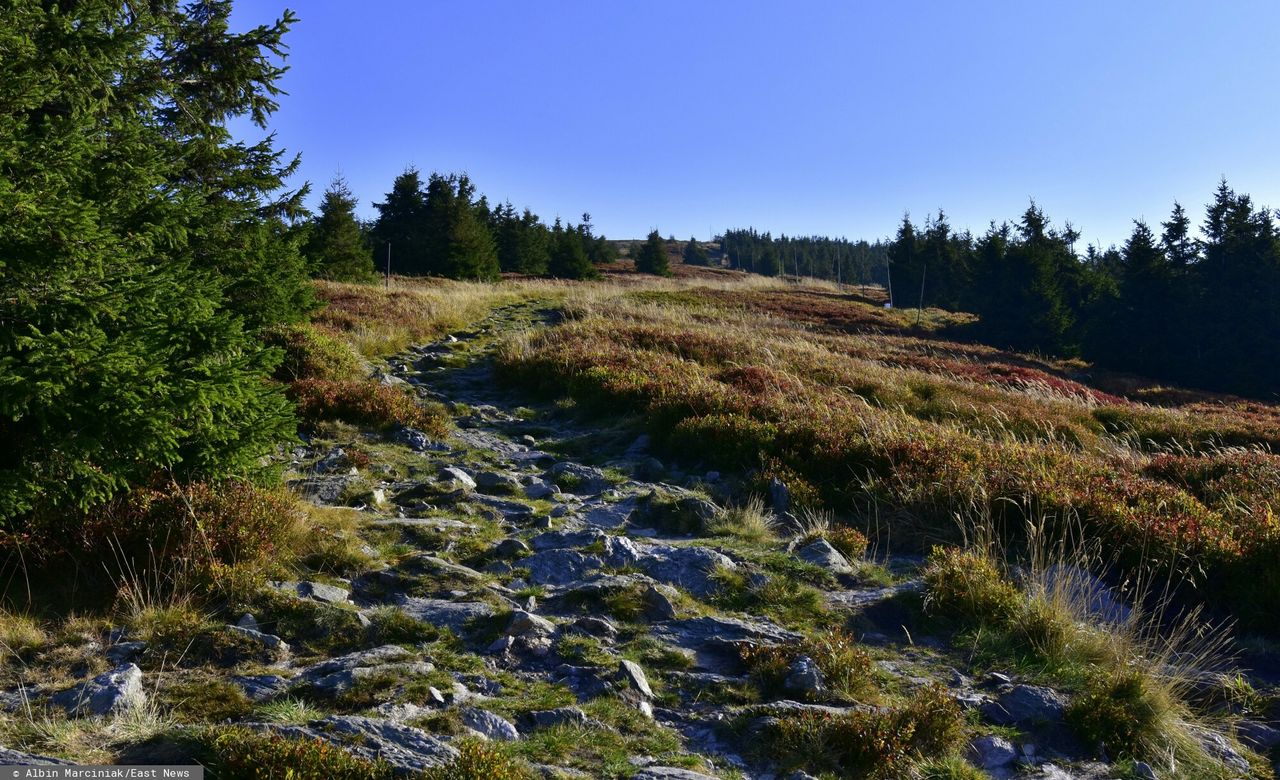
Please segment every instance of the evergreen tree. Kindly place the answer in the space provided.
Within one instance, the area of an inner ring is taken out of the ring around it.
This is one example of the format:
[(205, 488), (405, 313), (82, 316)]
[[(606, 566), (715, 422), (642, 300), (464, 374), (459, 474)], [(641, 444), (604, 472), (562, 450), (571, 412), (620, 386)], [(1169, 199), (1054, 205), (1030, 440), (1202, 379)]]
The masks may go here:
[(371, 231), (373, 242), (373, 253), (375, 260), (383, 259), (390, 248), (392, 272), (407, 275), (424, 275), (430, 272), (426, 254), (427, 244), (425, 233), (426, 197), (422, 190), (420, 173), (411, 166), (395, 178), (391, 191), (386, 194), (385, 202), (373, 204), (379, 213)]
[(0, 37), (0, 164), (5, 171), (0, 191), (0, 338), (0, 503), (0, 519), (12, 525), (32, 509), (71, 505), (85, 508), (162, 474), (180, 478), (249, 473), (294, 424), (286, 399), (265, 380), (275, 358), (247, 328), (298, 316), (310, 305), (302, 261), (284, 220), (298, 213), (297, 192), (270, 198), (290, 169), (268, 139), (250, 147), (230, 141), (226, 121), (243, 115), (265, 128), (281, 69), (271, 64), (293, 16), (236, 36), (227, 31), (228, 2), (125, 4), (111, 0), (58, 4), (19, 0), (8, 7)]
[(645, 242), (642, 246), (635, 263), (637, 271), (662, 276), (670, 276), (671, 272), (669, 267), (666, 244), (656, 229), (649, 233)]
[(360, 224), (355, 215), (355, 210), (358, 203), (344, 179), (336, 177), (325, 192), (318, 216), (313, 222), (304, 251), (314, 275), (323, 278), (341, 281), (368, 281), (374, 278), (374, 267), (370, 260), (370, 251)]
[(683, 260), (686, 265), (704, 266), (708, 265), (708, 256), (704, 247), (692, 236), (686, 245), (683, 252)]
[(566, 229), (557, 218), (551, 232), (551, 244), (548, 272), (551, 277), (570, 279), (590, 279), (597, 278), (599, 274), (590, 260), (585, 249), (581, 229), (570, 226)]

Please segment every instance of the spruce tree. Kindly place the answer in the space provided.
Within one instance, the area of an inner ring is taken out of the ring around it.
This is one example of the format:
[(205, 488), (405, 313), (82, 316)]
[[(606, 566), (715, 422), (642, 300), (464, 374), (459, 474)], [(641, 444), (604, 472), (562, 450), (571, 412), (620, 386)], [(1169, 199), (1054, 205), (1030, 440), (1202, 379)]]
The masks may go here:
[[(132, 485), (165, 478), (215, 477), (250, 472), (294, 424), (290, 408), (280, 391), (265, 381), (276, 358), (248, 328), (298, 316), (309, 303), (301, 259), (285, 228), (299, 193), (268, 197), (285, 170), (269, 139), (250, 147), (230, 141), (225, 122), (243, 115), (264, 127), (281, 69), (271, 64), (293, 16), (236, 36), (226, 30), (227, 2), (129, 4), (108, 0), (61, 4), (19, 0), (9, 6), (0, 34), (0, 169), (0, 352), (0, 520), (12, 526), (33, 509), (94, 506)], [(252, 294), (254, 285), (279, 286)]]
[(635, 264), (637, 271), (662, 276), (670, 276), (671, 272), (668, 263), (666, 244), (656, 229), (648, 234), (646, 241), (641, 248)]
[(426, 221), (426, 197), (422, 190), (421, 177), (417, 169), (410, 167), (397, 176), (383, 203), (374, 203), (374, 207), (379, 213), (371, 230), (374, 258), (381, 261), (390, 249), (392, 272), (407, 275), (425, 275), (431, 272), (427, 258)]
[(692, 236), (686, 245), (683, 252), (683, 262), (688, 265), (705, 266), (709, 263), (706, 249)]
[(369, 247), (355, 213), (358, 202), (342, 177), (336, 177), (326, 191), (317, 216), (312, 225), (304, 251), (314, 276), (339, 281), (368, 281), (374, 278), (374, 266), (371, 260)]
[(599, 274), (590, 260), (585, 249), (581, 230), (572, 227), (564, 228), (558, 218), (551, 231), (551, 245), (548, 272), (551, 277), (570, 279), (588, 279), (597, 278)]

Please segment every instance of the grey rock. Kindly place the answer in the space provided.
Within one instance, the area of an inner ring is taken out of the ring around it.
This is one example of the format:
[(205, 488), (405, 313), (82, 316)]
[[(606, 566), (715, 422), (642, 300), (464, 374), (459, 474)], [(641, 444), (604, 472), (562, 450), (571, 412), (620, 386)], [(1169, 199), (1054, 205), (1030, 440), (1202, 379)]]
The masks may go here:
[(125, 642), (119, 642), (107, 648), (105, 655), (108, 661), (117, 665), (132, 661), (144, 652), (147, 646), (146, 642), (138, 641), (127, 641)]
[(632, 775), (632, 780), (717, 780), (712, 776), (681, 768), (658, 766), (649, 766)]
[(787, 486), (777, 478), (773, 477), (770, 482), (768, 488), (771, 504), (774, 510), (779, 513), (784, 513), (790, 511), (790, 492)]
[(998, 769), (1014, 762), (1018, 755), (1016, 750), (1010, 741), (1000, 736), (994, 735), (985, 735), (973, 739), (969, 744), (966, 756), (971, 763), (980, 768), (986, 770)]
[(711, 616), (703, 616), (664, 622), (651, 627), (651, 633), (657, 638), (682, 647), (697, 649), (709, 645), (720, 645), (745, 641), (772, 645), (794, 643), (802, 640), (803, 636), (785, 629), (765, 619), (752, 620)]
[(405, 445), (418, 452), (435, 451), (448, 451), (448, 446), (439, 442), (434, 442), (424, 433), (413, 428), (403, 427), (394, 432), (394, 441)]
[(1039, 686), (1018, 685), (999, 696), (997, 700), (982, 707), (981, 712), (991, 721), (999, 725), (1055, 723), (1062, 719), (1067, 702), (1065, 696), (1050, 688)]
[(64, 708), (69, 715), (78, 716), (87, 715), (100, 716), (128, 711), (145, 705), (146, 701), (142, 672), (137, 665), (130, 663), (110, 670), (72, 688), (54, 695), (50, 700), (53, 705)]
[(801, 655), (793, 661), (789, 668), (783, 685), (787, 690), (812, 696), (820, 696), (826, 691), (825, 677), (813, 659), (806, 655)]
[(639, 504), (635, 498), (628, 498), (621, 501), (585, 505), (582, 509), (583, 520), (589, 525), (606, 529), (617, 529), (628, 523), (638, 512)]
[(1133, 765), (1133, 771), (1136, 776), (1142, 780), (1158, 780), (1158, 776), (1152, 767), (1145, 762), (1137, 761)]
[(345, 456), (345, 451), (339, 447), (335, 447), (316, 462), (312, 469), (315, 473), (324, 474), (335, 471), (342, 467)]
[(651, 620), (670, 620), (678, 617), (678, 611), (673, 599), (674, 593), (670, 586), (661, 585), (661, 586), (650, 585), (644, 592), (642, 596), (646, 614)]
[(415, 728), (389, 720), (368, 717), (332, 715), (303, 726), (287, 726), (275, 724), (251, 724), (251, 727), (296, 739), (324, 739), (361, 758), (372, 760), (382, 759), (390, 764), (398, 775), (412, 774), (449, 763), (458, 758), (459, 752), (444, 741)]
[(647, 434), (641, 434), (629, 445), (625, 452), (628, 457), (633, 457), (648, 452), (651, 445), (651, 437)]
[(510, 636), (521, 636), (531, 633), (550, 634), (555, 632), (555, 625), (548, 620), (524, 610), (514, 610), (503, 634)]
[(529, 730), (543, 729), (566, 725), (575, 726), (586, 726), (589, 722), (588, 716), (579, 707), (562, 707), (554, 709), (533, 711), (526, 713), (523, 720)]
[(1204, 731), (1198, 735), (1200, 743), (1207, 753), (1217, 759), (1230, 768), (1247, 774), (1250, 770), (1250, 765), (1248, 761), (1232, 744), (1226, 737), (1215, 731)]
[(613, 568), (621, 568), (634, 565), (645, 555), (641, 548), (632, 540), (624, 536), (606, 536), (602, 539), (604, 550), (603, 556), (605, 564)]
[(1258, 721), (1242, 720), (1236, 726), (1237, 737), (1246, 744), (1260, 751), (1264, 752), (1280, 745), (1280, 730), (1274, 727)]
[(457, 467), (453, 466), (440, 468), (439, 474), (441, 479), (448, 482), (451, 482), (465, 490), (474, 490), (477, 486), (476, 482), (468, 473)]
[(260, 627), (255, 617), (250, 613), (244, 613), (239, 619), (236, 624), (239, 627), (256, 631), (260, 631)]
[(533, 537), (530, 542), (533, 549), (539, 551), (559, 549), (582, 548), (593, 544), (605, 538), (605, 533), (595, 528), (575, 531), (554, 531), (543, 533)]
[(373, 712), (377, 717), (401, 723), (431, 714), (431, 709), (410, 703), (397, 703), (387, 702), (374, 707)]
[(549, 498), (557, 492), (557, 488), (553, 485), (541, 480), (539, 480), (523, 486), (526, 497), (532, 500), (540, 500)]
[(511, 650), (515, 644), (515, 638), (510, 635), (504, 635), (494, 640), (485, 650), (491, 654), (502, 654)]
[(522, 488), (518, 480), (513, 474), (493, 471), (484, 471), (476, 474), (474, 479), (477, 489), (489, 493), (495, 493), (507, 495), (520, 492)]
[(348, 475), (332, 475), (330, 476), (316, 476), (295, 480), (291, 480), (286, 484), (294, 491), (314, 503), (325, 505), (332, 505), (340, 503), (344, 493), (354, 479)]
[(819, 566), (835, 574), (849, 574), (854, 572), (854, 568), (850, 564), (848, 560), (825, 539), (817, 539), (796, 551), (796, 555), (802, 560)]
[(598, 556), (586, 555), (573, 550), (555, 549), (536, 553), (522, 560), (521, 566), (530, 570), (529, 580), (537, 584), (548, 585), (564, 585), (582, 579), (587, 573), (597, 570), (603, 566), (603, 562)]
[(500, 558), (507, 559), (516, 559), (530, 552), (530, 546), (520, 539), (509, 538), (503, 540), (496, 545), (494, 549), (494, 554)]
[(632, 661), (623, 659), (614, 677), (636, 691), (647, 698), (653, 698), (653, 692), (648, 682), (644, 671), (639, 665)]
[(715, 592), (716, 586), (711, 576), (717, 569), (735, 569), (737, 565), (725, 555), (704, 547), (678, 547), (663, 545), (654, 545), (644, 549), (640, 558), (633, 564), (657, 581), (682, 587), (701, 599)]
[(457, 602), (441, 599), (400, 596), (397, 600), (397, 605), (410, 616), (434, 625), (448, 628), (456, 633), (463, 631), (471, 621), (492, 616), (496, 610), (493, 605), (483, 602)]
[(326, 603), (339, 604), (346, 603), (349, 599), (350, 591), (340, 587), (318, 582), (304, 581), (299, 584), (298, 592), (301, 596)]
[(278, 636), (239, 626), (228, 624), (226, 630), (255, 642), (271, 652), (278, 659), (286, 657), (290, 654), (290, 646)]
[(598, 494), (610, 488), (613, 483), (603, 472), (598, 469), (580, 464), (569, 462), (562, 462), (554, 465), (547, 473), (548, 479), (569, 492), (584, 495)]
[(606, 638), (613, 638), (617, 636), (618, 630), (610, 621), (604, 618), (595, 616), (588, 616), (580, 618), (573, 623), (573, 627), (588, 635)]
[(486, 710), (471, 708), (462, 710), (461, 721), (463, 725), (488, 739), (500, 741), (513, 741), (519, 739), (519, 733), (515, 726), (504, 718)]
[(259, 702), (270, 700), (284, 691), (289, 686), (289, 681), (285, 678), (278, 675), (253, 675), (251, 676), (234, 676), (230, 678), (231, 682), (239, 687), (250, 701)]

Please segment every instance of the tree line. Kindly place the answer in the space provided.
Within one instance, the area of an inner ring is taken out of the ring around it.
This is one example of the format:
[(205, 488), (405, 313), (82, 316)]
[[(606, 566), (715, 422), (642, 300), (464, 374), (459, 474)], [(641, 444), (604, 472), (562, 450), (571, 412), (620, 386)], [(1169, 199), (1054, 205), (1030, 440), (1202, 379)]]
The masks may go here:
[(590, 279), (599, 277), (597, 266), (617, 259), (617, 249), (602, 235), (596, 235), (589, 214), (584, 213), (579, 224), (563, 223), (558, 217), (550, 226), (528, 209), (519, 212), (509, 201), (493, 207), (485, 196), (478, 196), (475, 185), (467, 175), (432, 173), (424, 183), (420, 172), (410, 167), (396, 178), (382, 202), (373, 204), (379, 215), (365, 224), (356, 217), (357, 201), (344, 180), (336, 179), (325, 193), (316, 217), (304, 226), (304, 251), (314, 276), (345, 281), (367, 281), (389, 266), (393, 273), (414, 276), (438, 276), (456, 279), (490, 281), (505, 272), (569, 279)]
[(761, 233), (752, 228), (726, 230), (718, 238), (729, 267), (770, 276), (791, 275), (854, 284), (886, 284), (887, 244), (881, 241), (869, 242), (819, 236), (799, 237), (780, 236), (776, 238), (768, 232)]
[(1187, 211), (1178, 203), (1157, 231), (1139, 219), (1125, 245), (1103, 250), (1090, 244), (1081, 256), (1074, 248), (1081, 235), (1068, 222), (1058, 229), (1034, 202), (1015, 223), (993, 224), (980, 236), (954, 231), (941, 211), (918, 226), (905, 216), (888, 252), (894, 301), (901, 306), (933, 306), (976, 313), (978, 337), (995, 345), (1085, 358), (1104, 366), (1176, 382), (1240, 393), (1273, 393), (1280, 384), (1280, 240), (1273, 213), (1222, 182), (1207, 207), (1197, 237)]

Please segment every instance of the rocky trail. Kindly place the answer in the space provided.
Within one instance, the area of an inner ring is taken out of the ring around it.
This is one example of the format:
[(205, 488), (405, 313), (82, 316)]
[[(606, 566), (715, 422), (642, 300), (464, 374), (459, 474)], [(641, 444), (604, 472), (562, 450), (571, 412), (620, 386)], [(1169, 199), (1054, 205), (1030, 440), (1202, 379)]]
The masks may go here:
[[(253, 729), (332, 741), (360, 756), (385, 760), (403, 774), (439, 765), (458, 755), (452, 741), (468, 734), (525, 745), (519, 751), (549, 777), (631, 776), (637, 778), (808, 778), (803, 772), (783, 773), (753, 747), (752, 733), (778, 718), (856, 710), (867, 706), (840, 696), (806, 655), (793, 660), (778, 686), (764, 692), (742, 662), (744, 647), (799, 644), (805, 637), (805, 622), (770, 618), (724, 593), (760, 594), (784, 571), (819, 585), (827, 623), (848, 626), (873, 659), (876, 683), (909, 699), (914, 691), (938, 687), (965, 709), (977, 735), (967, 750), (970, 762), (999, 778), (1121, 778), (1152, 769), (1092, 761), (1063, 724), (1065, 696), (1050, 688), (1025, 683), (1013, 672), (967, 676), (963, 651), (902, 628), (919, 602), (918, 557), (850, 560), (822, 538), (755, 544), (697, 532), (749, 498), (742, 477), (708, 472), (700, 463), (662, 463), (649, 450), (647, 437), (625, 419), (589, 421), (553, 402), (534, 399), (497, 381), (492, 354), (505, 333), (544, 326), (551, 315), (521, 304), (496, 310), (475, 328), (399, 354), (380, 369), (383, 383), (406, 383), (450, 410), (456, 429), (443, 441), (407, 428), (385, 434), (344, 428), (319, 434), (291, 454), (292, 487), (321, 507), (349, 505), (357, 512), (369, 565), (355, 577), (272, 583), (284, 599), (343, 616), (348, 633), (405, 620), (455, 634), (453, 643), (397, 641), (391, 631), (372, 631), (351, 651), (326, 657), (271, 616), (247, 615), (232, 630), (262, 653), (264, 664), (228, 678), (261, 708), (278, 702), (307, 701), (311, 718), (245, 719)], [(115, 712), (146, 694), (137, 667), (127, 663), (140, 649), (123, 640), (106, 651), (126, 664), (61, 696), (58, 706)], [(1206, 735), (1216, 756), (1245, 772), (1249, 765), (1224, 739)], [(1252, 737), (1260, 747), (1280, 743), (1280, 732), (1256, 722)], [(773, 496), (780, 529), (790, 528), (783, 495)]]

